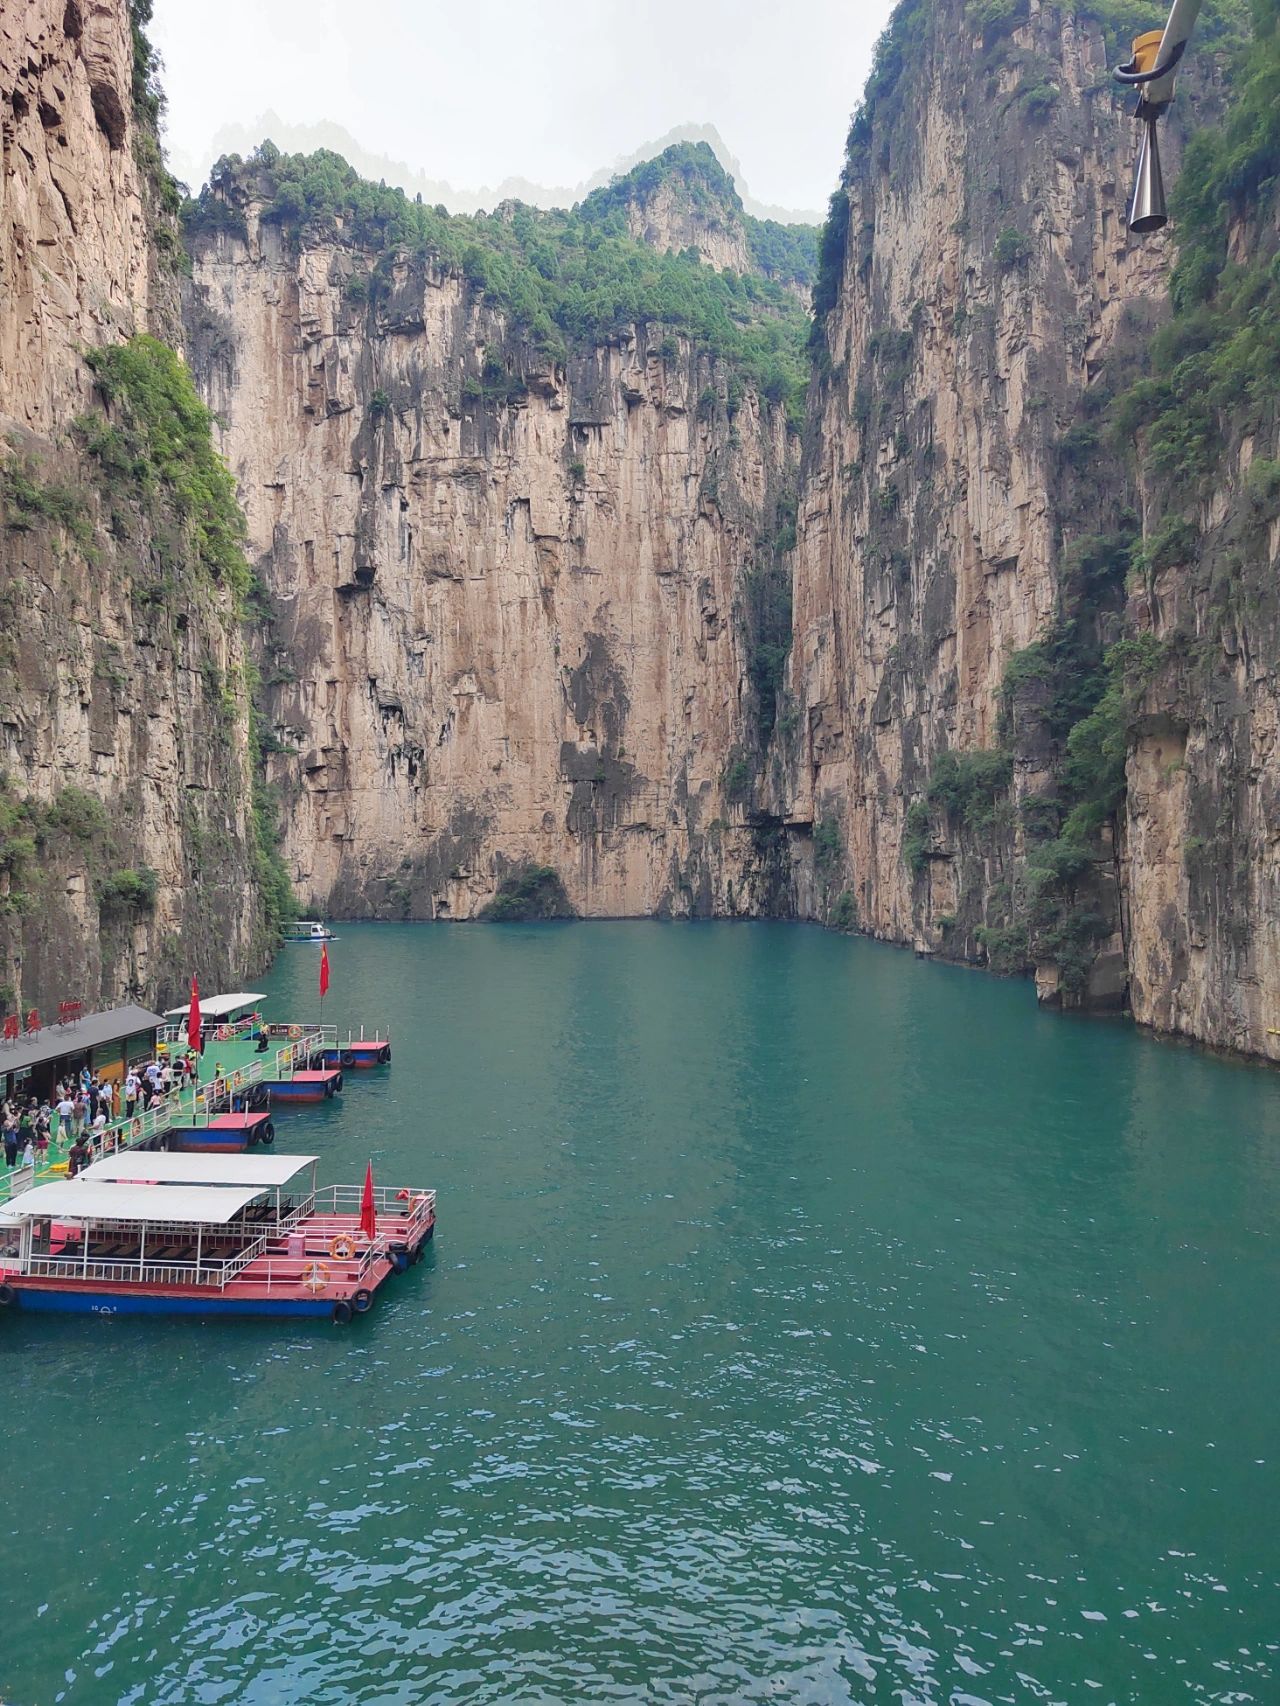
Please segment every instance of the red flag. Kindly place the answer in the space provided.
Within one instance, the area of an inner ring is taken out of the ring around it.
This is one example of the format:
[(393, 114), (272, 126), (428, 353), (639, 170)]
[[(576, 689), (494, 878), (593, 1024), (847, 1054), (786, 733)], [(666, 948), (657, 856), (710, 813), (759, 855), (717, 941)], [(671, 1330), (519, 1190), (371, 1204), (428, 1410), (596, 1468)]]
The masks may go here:
[(319, 994), (322, 999), (328, 991), (330, 980), (330, 974), (329, 961), (326, 943), (322, 943), (322, 948), (319, 971)]
[(203, 1053), (203, 1041), (202, 1022), (197, 979), (193, 975), (191, 983), (191, 998), (187, 1024), (187, 1034), (188, 1046), (198, 1054)]
[(368, 1164), (362, 1194), (360, 1210), (360, 1231), (365, 1238), (372, 1241), (376, 1235), (376, 1219), (371, 1159)]

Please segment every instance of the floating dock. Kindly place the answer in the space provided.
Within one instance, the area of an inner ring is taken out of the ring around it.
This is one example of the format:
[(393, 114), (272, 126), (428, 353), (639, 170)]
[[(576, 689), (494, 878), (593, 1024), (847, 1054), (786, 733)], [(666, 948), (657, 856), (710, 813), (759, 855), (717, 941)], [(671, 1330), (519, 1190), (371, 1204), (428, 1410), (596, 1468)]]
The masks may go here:
[(175, 1123), (169, 1130), (166, 1147), (172, 1152), (193, 1153), (230, 1153), (243, 1151), (260, 1145), (270, 1145), (275, 1139), (275, 1127), (268, 1112), (261, 1111), (214, 1114), (205, 1123), (188, 1126)]
[(261, 1081), (269, 1093), (272, 1103), (283, 1105), (320, 1103), (335, 1096), (343, 1087), (342, 1069), (322, 1067), (317, 1069), (291, 1070), (286, 1075), (275, 1077), (264, 1076)]
[(389, 1062), (391, 1058), (390, 1037), (357, 1038), (353, 1036), (344, 1041), (325, 1046), (323, 1053), (323, 1061), (326, 1066), (346, 1069), (367, 1070)]

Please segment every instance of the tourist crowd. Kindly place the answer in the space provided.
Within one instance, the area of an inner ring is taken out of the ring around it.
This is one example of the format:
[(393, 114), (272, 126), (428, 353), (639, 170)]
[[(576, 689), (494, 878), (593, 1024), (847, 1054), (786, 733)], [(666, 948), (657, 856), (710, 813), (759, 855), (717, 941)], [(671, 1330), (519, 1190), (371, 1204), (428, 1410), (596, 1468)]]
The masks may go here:
[(0, 1132), (6, 1169), (44, 1164), (51, 1142), (60, 1147), (70, 1144), (66, 1170), (72, 1178), (101, 1150), (105, 1136), (114, 1124), (131, 1122), (160, 1102), (181, 1092), (198, 1077), (195, 1055), (180, 1054), (175, 1057), (153, 1060), (141, 1067), (131, 1066), (120, 1085), (85, 1068), (78, 1075), (56, 1083), (49, 1098), (11, 1096), (0, 1102)]

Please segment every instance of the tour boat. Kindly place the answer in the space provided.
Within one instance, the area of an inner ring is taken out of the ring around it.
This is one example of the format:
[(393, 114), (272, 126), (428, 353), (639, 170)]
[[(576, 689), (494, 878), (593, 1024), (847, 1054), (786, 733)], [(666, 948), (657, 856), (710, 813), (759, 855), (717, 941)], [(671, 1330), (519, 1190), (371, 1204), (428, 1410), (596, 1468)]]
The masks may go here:
[(336, 939), (334, 933), (321, 921), (299, 921), (282, 927), (282, 941), (289, 942), (320, 943)]
[[(213, 1155), (131, 1150), (92, 1164), (77, 1178), (33, 1187), (0, 1209), (0, 1306), (100, 1314), (124, 1313), (327, 1317), (340, 1323), (368, 1310), (385, 1281), (420, 1260), (435, 1224), (435, 1192), (414, 1187), (315, 1186), (316, 1156)], [(374, 1235), (363, 1229), (372, 1211)]]

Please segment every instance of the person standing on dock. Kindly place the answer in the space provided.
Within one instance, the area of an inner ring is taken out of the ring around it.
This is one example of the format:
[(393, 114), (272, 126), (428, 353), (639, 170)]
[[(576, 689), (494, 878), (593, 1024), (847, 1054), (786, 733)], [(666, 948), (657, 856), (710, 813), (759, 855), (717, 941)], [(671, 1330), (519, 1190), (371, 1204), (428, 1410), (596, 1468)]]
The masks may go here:
[(57, 1126), (54, 1132), (55, 1139), (60, 1143), (71, 1138), (74, 1106), (64, 1084), (55, 1110)]
[(81, 1134), (77, 1134), (76, 1139), (68, 1156), (68, 1178), (74, 1178), (91, 1159), (91, 1154)]
[(2, 1136), (6, 1167), (11, 1169), (16, 1165), (18, 1152), (17, 1121), (9, 1108), (4, 1115)]

